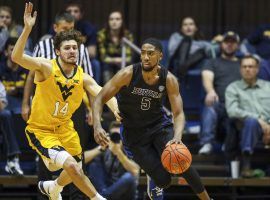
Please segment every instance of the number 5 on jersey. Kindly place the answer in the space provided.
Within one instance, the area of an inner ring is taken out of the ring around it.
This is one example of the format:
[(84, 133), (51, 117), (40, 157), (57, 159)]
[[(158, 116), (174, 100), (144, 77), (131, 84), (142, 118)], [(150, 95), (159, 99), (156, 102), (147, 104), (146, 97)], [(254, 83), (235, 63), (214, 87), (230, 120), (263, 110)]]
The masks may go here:
[(56, 116), (60, 114), (63, 116), (65, 116), (68, 111), (68, 103), (64, 103), (66, 104), (61, 108), (60, 107), (60, 102), (57, 101), (55, 104), (55, 108), (54, 111), (53, 116)]
[(151, 98), (143, 97), (141, 103), (141, 109), (144, 110), (149, 110), (149, 109), (151, 105)]

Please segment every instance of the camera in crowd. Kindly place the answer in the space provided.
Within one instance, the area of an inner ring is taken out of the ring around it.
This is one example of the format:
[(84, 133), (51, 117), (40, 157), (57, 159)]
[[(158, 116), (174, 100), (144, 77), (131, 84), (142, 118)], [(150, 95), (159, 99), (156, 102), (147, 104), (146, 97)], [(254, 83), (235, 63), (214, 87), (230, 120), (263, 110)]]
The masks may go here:
[(110, 132), (109, 136), (111, 141), (116, 144), (120, 143), (121, 138), (120, 135), (120, 128), (121, 124), (119, 122), (113, 121), (110, 125), (109, 130), (109, 134)]
[(120, 133), (118, 132), (112, 132), (109, 134), (110, 138), (110, 139), (112, 142), (117, 144), (120, 143), (121, 137), (120, 138)]

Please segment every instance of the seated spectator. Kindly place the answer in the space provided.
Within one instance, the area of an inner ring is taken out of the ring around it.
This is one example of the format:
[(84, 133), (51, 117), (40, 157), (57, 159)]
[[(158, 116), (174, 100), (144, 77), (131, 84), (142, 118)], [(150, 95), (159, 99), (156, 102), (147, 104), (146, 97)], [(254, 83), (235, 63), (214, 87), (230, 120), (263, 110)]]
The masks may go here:
[[(22, 32), (23, 29), (22, 26), (15, 23), (12, 18), (12, 10), (10, 7), (6, 6), (0, 6), (0, 55), (4, 50), (4, 46), (6, 42), (9, 37), (19, 37)], [(26, 53), (31, 54), (31, 51), (30, 40), (28, 40), (27, 45), (26, 47), (27, 51)]]
[(202, 71), (202, 75), (203, 85), (206, 92), (205, 105), (203, 110), (201, 122), (202, 122), (202, 129), (200, 137), (200, 142), (202, 146), (200, 150), (199, 149), (199, 154), (208, 154), (212, 152), (213, 148), (213, 144), (217, 129), (218, 130), (226, 135), (226, 126), (228, 118), (225, 108), (225, 90), (228, 85), (232, 82), (236, 80), (240, 79), (240, 63), (238, 59), (235, 55), (239, 45), (240, 40), (238, 35), (236, 33), (229, 31), (224, 34), (223, 39), (221, 43), (221, 57), (210, 60), (205, 65)]
[[(113, 77), (113, 76), (121, 67), (122, 58), (121, 55), (121, 41), (124, 36), (133, 43), (133, 36), (130, 31), (125, 28), (123, 21), (122, 15), (119, 11), (115, 11), (110, 13), (106, 27), (100, 30), (97, 35), (98, 45), (98, 51), (100, 59), (102, 63), (103, 70), (103, 82), (104, 84)], [(127, 47), (126, 50), (126, 63), (129, 64), (131, 63), (132, 55), (131, 48)]]
[(270, 81), (270, 62), (269, 62), (270, 60), (266, 61), (268, 60), (261, 59), (260, 62), (258, 77), (258, 78), (268, 81)]
[(1, 131), (4, 136), (4, 147), (6, 148), (7, 158), (7, 163), (5, 167), (5, 171), (8, 173), (12, 175), (18, 176), (22, 176), (23, 175), (23, 171), (22, 171), (20, 166), (19, 159), (20, 150), (14, 130), (14, 125), (11, 111), (7, 109), (6, 110), (7, 102), (5, 86), (0, 81), (0, 115)]
[(270, 60), (270, 24), (265, 24), (260, 26), (254, 31), (244, 40), (243, 41), (241, 47), (241, 51), (245, 54), (257, 54), (261, 58), (266, 60)]
[(97, 83), (101, 83), (101, 68), (100, 63), (96, 58), (97, 52), (97, 34), (96, 29), (92, 24), (87, 21), (83, 19), (84, 12), (82, 4), (77, 0), (71, 0), (66, 3), (65, 7), (65, 11), (71, 14), (75, 19), (75, 29), (81, 32), (84, 37), (85, 35), (85, 41), (84, 45), (87, 47), (89, 55), (91, 59), (91, 63), (93, 67), (93, 71), (94, 77)]
[(133, 161), (126, 156), (123, 150), (122, 142), (120, 140), (120, 124), (116, 122), (112, 122), (109, 129), (110, 135), (110, 139), (109, 146), (106, 150), (103, 147), (99, 146), (91, 150), (84, 152), (85, 160), (86, 163), (90, 162), (88, 166), (88, 173), (93, 184), (99, 193), (106, 198), (112, 200), (126, 199), (131, 200), (135, 199), (136, 195), (137, 181), (139, 173), (139, 166)]
[(203, 39), (202, 35), (194, 19), (190, 17), (187, 17), (182, 20), (181, 25), (179, 32), (176, 32), (172, 34), (169, 40), (168, 48), (169, 54), (169, 66), (171, 71), (179, 78), (183, 77), (189, 69), (196, 67), (199, 62), (206, 58), (211, 48), (211, 44)]
[(242, 176), (247, 177), (251, 177), (252, 175), (250, 159), (254, 151), (256, 145), (260, 140), (266, 145), (270, 145), (270, 108), (269, 104), (270, 100), (270, 82), (256, 78), (259, 70), (259, 61), (254, 57), (250, 55), (243, 58), (241, 62), (241, 74), (242, 80), (235, 81), (228, 86), (225, 93), (226, 99), (226, 109), (229, 116), (233, 121), (234, 128), (240, 133), (239, 140), (234, 130), (229, 132), (228, 135), (230, 143), (226, 144), (225, 149), (225, 153), (230, 153), (239, 146), (238, 141), (240, 145), (242, 160)]
[(0, 76), (1, 80), (5, 87), (7, 93), (7, 97), (8, 103), (7, 109), (11, 111), (15, 114), (17, 114), (21, 115), (21, 109), (23, 93), (25, 82), (27, 75), (27, 70), (26, 70), (11, 60), (11, 55), (15, 44), (17, 40), (17, 38), (10, 38), (6, 41), (4, 55), (5, 53), (5, 61), (1, 62), (0, 65)]

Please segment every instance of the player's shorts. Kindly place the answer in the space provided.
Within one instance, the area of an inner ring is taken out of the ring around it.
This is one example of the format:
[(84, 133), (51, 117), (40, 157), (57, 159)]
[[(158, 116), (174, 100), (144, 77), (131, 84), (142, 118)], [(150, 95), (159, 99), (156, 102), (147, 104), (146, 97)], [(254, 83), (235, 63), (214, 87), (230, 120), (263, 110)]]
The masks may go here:
[[(155, 128), (157, 127), (142, 130), (130, 129), (121, 128), (121, 135), (125, 150), (127, 155), (131, 158), (151, 177), (155, 180), (157, 178), (163, 174), (166, 176), (170, 174), (163, 168), (161, 161), (161, 155), (167, 143), (173, 138), (174, 134), (173, 128), (172, 124), (162, 128)], [(135, 140), (136, 137), (131, 137), (141, 134), (141, 130), (145, 136)]]
[(78, 134), (75, 130), (72, 123), (61, 126), (57, 127), (56, 126), (55, 130), (49, 130), (34, 128), (28, 125), (25, 130), (28, 141), (31, 147), (40, 155), (48, 169), (51, 171), (55, 171), (63, 167), (63, 164), (66, 158), (72, 155), (78, 163), (81, 159), (82, 149), (80, 144), (80, 140)]

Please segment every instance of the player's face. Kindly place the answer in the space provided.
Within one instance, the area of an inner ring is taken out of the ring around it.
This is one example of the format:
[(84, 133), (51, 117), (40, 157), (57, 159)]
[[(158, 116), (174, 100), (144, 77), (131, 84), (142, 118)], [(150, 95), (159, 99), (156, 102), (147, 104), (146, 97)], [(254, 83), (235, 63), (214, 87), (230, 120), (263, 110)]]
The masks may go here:
[(162, 53), (154, 48), (156, 47), (150, 44), (144, 44), (141, 49), (141, 59), (144, 72), (145, 71), (152, 71), (159, 63), (162, 57)]
[(78, 52), (78, 46), (76, 41), (74, 40), (66, 40), (68, 41), (63, 41), (60, 46), (60, 51), (56, 50), (56, 53), (64, 63), (71, 64), (76, 64), (77, 60)]
[(254, 59), (250, 58), (247, 58), (243, 60), (242, 59), (240, 71), (243, 79), (247, 81), (249, 81), (256, 80), (256, 79), (259, 69), (258, 65)]
[(111, 30), (119, 30), (121, 27), (123, 22), (121, 13), (117, 12), (114, 12), (110, 14), (109, 19), (109, 25)]
[(237, 50), (238, 48), (238, 42), (233, 39), (227, 38), (229, 39), (224, 40), (221, 44), (221, 49), (222, 53), (223, 53), (227, 56), (233, 56)]
[(67, 22), (63, 20), (60, 21), (56, 24), (54, 24), (54, 31), (57, 33), (63, 32), (64, 31), (68, 31), (74, 29), (74, 22)]
[(1, 10), (0, 13), (0, 24), (4, 24), (5, 26), (9, 26), (11, 24), (12, 18), (12, 17), (10, 13), (4, 10)]
[(193, 19), (189, 17), (184, 19), (183, 19), (181, 28), (181, 32), (185, 35), (188, 36), (193, 37), (197, 31), (198, 30), (196, 25), (194, 19)]
[(66, 12), (70, 13), (75, 19), (77, 21), (78, 21), (82, 18), (82, 14), (80, 8), (79, 7), (74, 5), (75, 6), (71, 6), (67, 7)]

